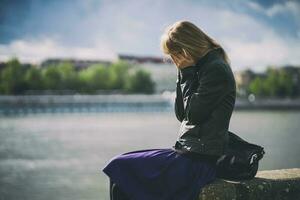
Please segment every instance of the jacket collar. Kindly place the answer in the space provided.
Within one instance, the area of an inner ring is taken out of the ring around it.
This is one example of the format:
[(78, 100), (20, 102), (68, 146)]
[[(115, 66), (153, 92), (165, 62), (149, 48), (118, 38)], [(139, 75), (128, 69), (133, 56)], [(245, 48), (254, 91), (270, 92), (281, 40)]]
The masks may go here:
[(213, 49), (206, 53), (205, 55), (198, 59), (195, 65), (188, 66), (184, 68), (180, 69), (179, 70), (179, 71), (182, 76), (191, 75), (193, 74), (201, 68), (206, 62), (210, 60), (216, 56), (221, 53), (221, 48), (215, 48), (217, 49)]
[(200, 58), (198, 60), (195, 65), (199, 67), (200, 67), (205, 63), (215, 56), (217, 55), (215, 54), (221, 53), (221, 48), (216, 48), (214, 49), (213, 49), (208, 52), (203, 56)]

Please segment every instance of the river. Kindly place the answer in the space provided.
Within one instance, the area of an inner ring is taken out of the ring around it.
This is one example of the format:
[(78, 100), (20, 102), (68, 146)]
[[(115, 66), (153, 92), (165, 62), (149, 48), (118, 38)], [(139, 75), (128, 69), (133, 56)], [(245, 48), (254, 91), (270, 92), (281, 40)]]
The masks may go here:
[[(175, 117), (174, 112), (161, 112), (81, 113), (46, 113), (5, 116), (0, 117), (0, 199), (49, 200), (78, 200), (82, 199), (91, 200), (108, 200), (108, 178), (101, 170), (112, 157), (125, 152), (151, 148), (168, 148), (174, 144), (180, 124)], [(230, 123), (230, 130), (251, 142), (264, 146), (266, 153), (259, 166), (259, 170), (278, 169), (285, 168), (300, 167), (300, 138), (299, 134), (300, 128), (300, 111), (262, 111), (257, 110), (253, 111), (234, 111)]]

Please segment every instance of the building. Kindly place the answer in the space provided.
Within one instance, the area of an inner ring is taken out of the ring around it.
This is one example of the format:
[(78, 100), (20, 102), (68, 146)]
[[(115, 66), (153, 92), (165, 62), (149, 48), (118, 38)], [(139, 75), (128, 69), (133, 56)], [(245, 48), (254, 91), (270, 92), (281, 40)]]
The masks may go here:
[(118, 54), (118, 59), (127, 61), (132, 63), (139, 64), (149, 63), (158, 64), (163, 64), (167, 63), (171, 64), (173, 62), (168, 61), (164, 61), (163, 58), (159, 57), (143, 56), (137, 56), (122, 54)]
[(152, 80), (156, 83), (156, 88), (155, 93), (162, 93), (166, 91), (174, 92), (176, 88), (177, 70), (176, 66), (170, 61), (166, 61), (161, 57), (138, 56), (128, 55), (119, 54), (118, 59), (127, 61), (127, 62), (132, 64), (137, 67), (144, 69), (146, 71), (150, 72)]
[(237, 94), (241, 96), (245, 96), (247, 93), (247, 89), (250, 83), (255, 77), (255, 73), (249, 69), (244, 70), (235, 72), (234, 73), (234, 74), (236, 82), (237, 90)]
[(293, 92), (295, 93), (292, 95), (299, 95), (300, 93), (300, 66), (285, 65), (287, 66), (283, 66), (282, 69), (283, 70), (285, 71), (292, 76), (293, 86), (294, 84)]
[(64, 62), (68, 62), (72, 64), (76, 70), (81, 70), (86, 68), (92, 65), (99, 64), (106, 66), (108, 66), (112, 64), (112, 61), (104, 60), (94, 60), (70, 59), (62, 59), (58, 58), (56, 59), (48, 59), (42, 62), (40, 66), (43, 67), (45, 67), (51, 65), (56, 65), (60, 64)]

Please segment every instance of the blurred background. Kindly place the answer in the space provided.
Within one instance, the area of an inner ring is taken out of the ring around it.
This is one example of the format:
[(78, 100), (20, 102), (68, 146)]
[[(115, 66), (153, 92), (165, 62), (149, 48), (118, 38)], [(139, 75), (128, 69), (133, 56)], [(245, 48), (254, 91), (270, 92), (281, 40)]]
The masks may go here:
[(104, 200), (108, 199), (108, 177), (101, 171), (112, 157), (127, 152), (141, 149), (170, 148), (174, 145), (180, 124), (174, 114), (174, 103), (176, 80), (176, 66), (164, 59), (159, 47), (159, 41), (165, 27), (179, 20), (188, 20), (194, 23), (223, 46), (230, 57), (237, 85), (237, 99), (229, 129), (250, 142), (265, 146), (266, 155), (260, 163), (259, 170), (265, 170), (300, 167), (300, 134), (300, 2), (275, 0), (195, 1), (164, 0), (160, 1), (139, 0), (50, 0), (0, 0), (0, 199), (28, 199), (32, 200), (49, 199), (72, 199)]

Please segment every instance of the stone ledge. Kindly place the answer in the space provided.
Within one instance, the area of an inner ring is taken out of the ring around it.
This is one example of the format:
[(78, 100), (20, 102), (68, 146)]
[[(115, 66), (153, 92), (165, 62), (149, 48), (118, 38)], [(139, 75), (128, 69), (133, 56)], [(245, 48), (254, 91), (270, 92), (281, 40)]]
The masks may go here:
[(286, 169), (265, 171), (258, 171), (256, 176), (254, 179), (246, 181), (240, 181), (236, 182), (219, 179), (208, 185), (204, 187), (199, 195), (199, 200), (300, 200), (300, 168), (294, 168), (290, 169)]

